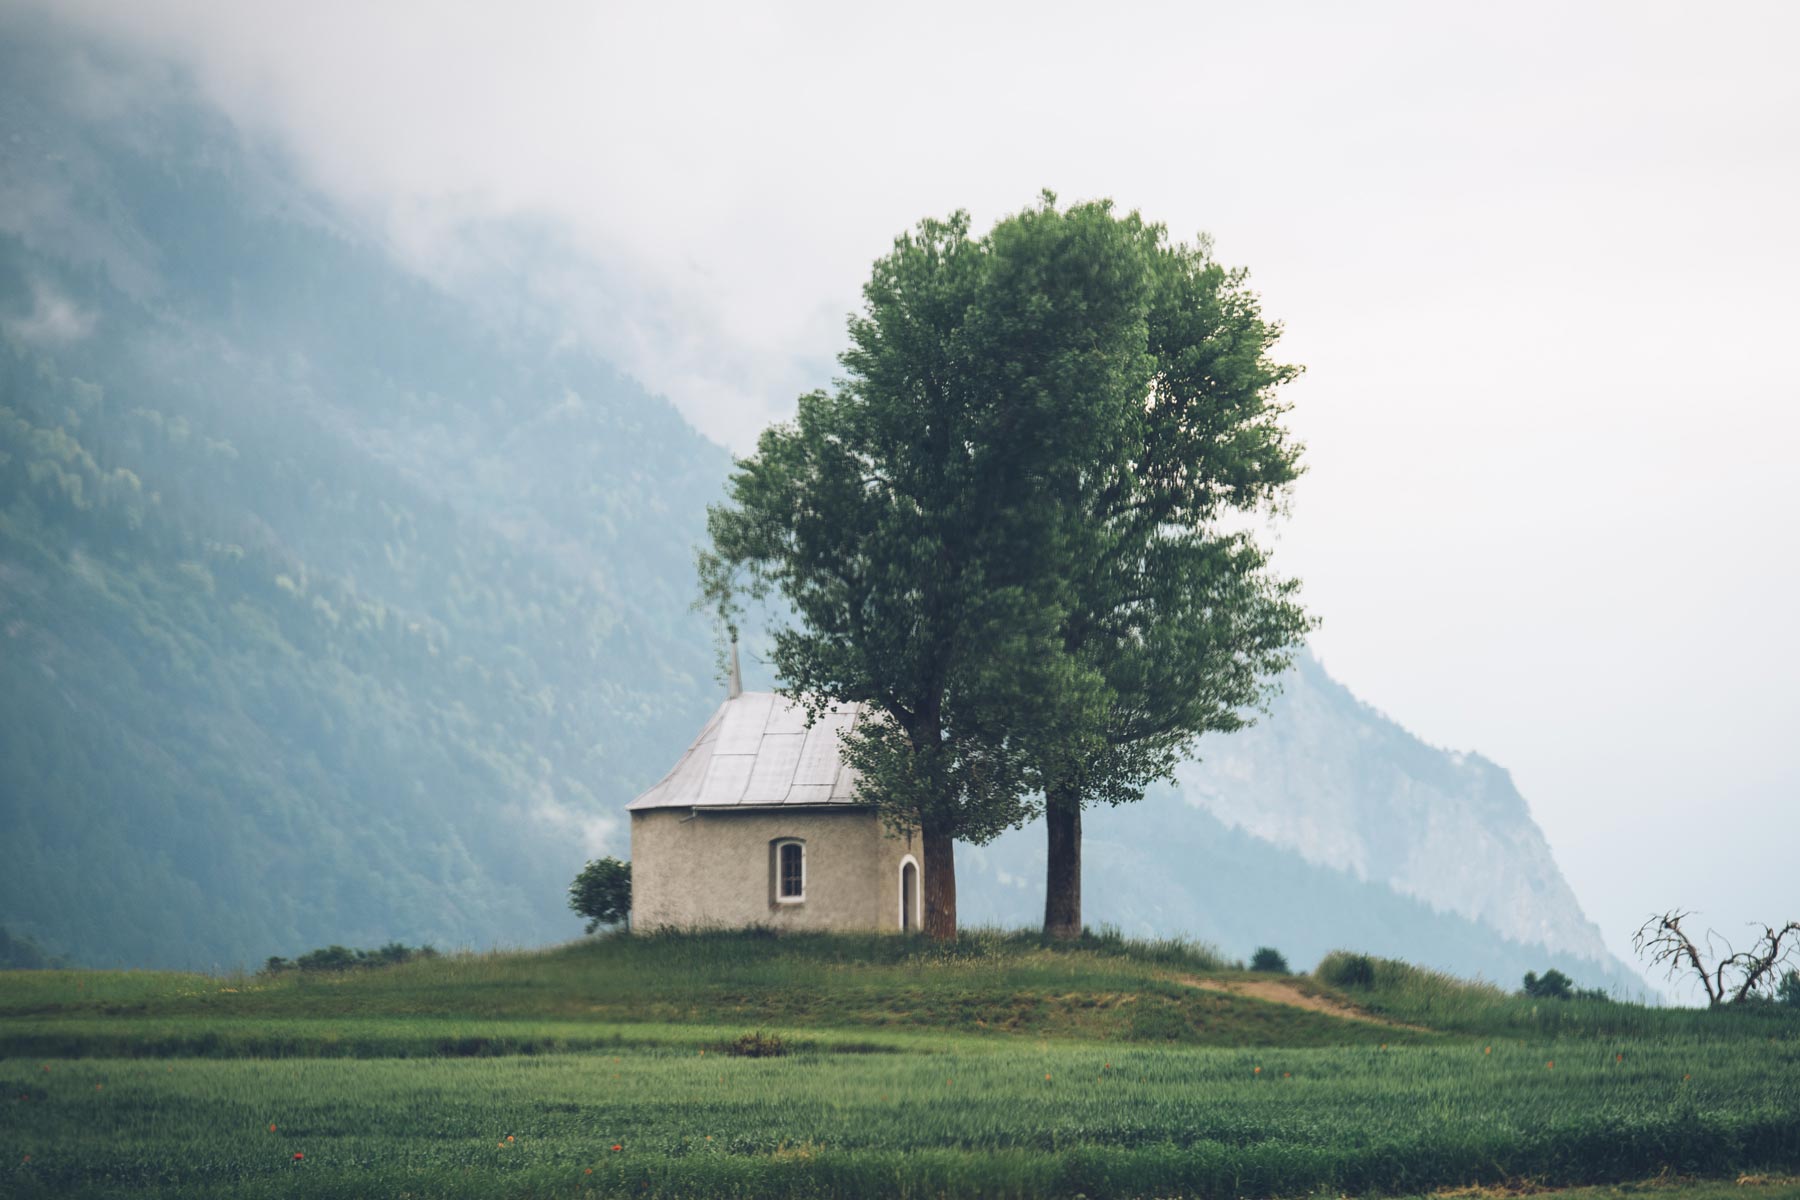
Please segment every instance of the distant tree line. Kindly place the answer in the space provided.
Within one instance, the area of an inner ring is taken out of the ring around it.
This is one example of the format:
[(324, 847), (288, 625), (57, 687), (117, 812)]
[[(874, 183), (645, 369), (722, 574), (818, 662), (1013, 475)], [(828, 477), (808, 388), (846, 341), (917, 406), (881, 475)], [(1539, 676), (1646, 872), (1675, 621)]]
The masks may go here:
[(1521, 993), (1530, 998), (1547, 999), (1608, 1001), (1612, 998), (1604, 990), (1596, 988), (1580, 989), (1575, 987), (1571, 978), (1553, 967), (1540, 976), (1534, 972), (1528, 972), (1523, 976)]
[(335, 944), (305, 953), (292, 960), (282, 957), (269, 957), (262, 968), (265, 974), (280, 974), (290, 971), (313, 972), (345, 971), (397, 965), (421, 959), (434, 959), (440, 957), (439, 952), (430, 945), (411, 947), (399, 942), (391, 942), (375, 950), (349, 948)]
[(0, 969), (15, 970), (57, 969), (71, 965), (66, 959), (50, 952), (29, 935), (14, 933), (0, 925)]

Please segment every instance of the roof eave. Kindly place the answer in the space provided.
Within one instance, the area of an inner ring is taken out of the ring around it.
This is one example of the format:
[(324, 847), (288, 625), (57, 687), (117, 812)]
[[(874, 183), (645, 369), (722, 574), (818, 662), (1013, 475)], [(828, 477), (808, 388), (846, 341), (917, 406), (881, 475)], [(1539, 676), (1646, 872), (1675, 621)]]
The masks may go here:
[(842, 801), (808, 802), (757, 804), (727, 804), (711, 805), (688, 803), (676, 803), (628, 807), (628, 811), (635, 813), (676, 809), (689, 809), (695, 812), (717, 813), (728, 812), (760, 812), (806, 810), (827, 810), (871, 809), (873, 805), (863, 801), (848, 800)]

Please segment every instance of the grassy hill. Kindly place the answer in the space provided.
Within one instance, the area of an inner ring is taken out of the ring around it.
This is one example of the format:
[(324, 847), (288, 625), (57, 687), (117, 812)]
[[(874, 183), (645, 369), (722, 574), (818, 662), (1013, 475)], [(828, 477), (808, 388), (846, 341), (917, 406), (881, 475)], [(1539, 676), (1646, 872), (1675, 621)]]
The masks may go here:
[[(133, 1054), (152, 1044), (158, 1053), (434, 1055), (445, 1023), (468, 1032), (453, 1053), (590, 1049), (636, 1032), (638, 1042), (695, 1045), (756, 1029), (778, 1031), (802, 1045), (914, 1046), (920, 1038), (1007, 1036), (1202, 1045), (1329, 1045), (1359, 1033), (1372, 1042), (1430, 1036), (1366, 1022), (1354, 1029), (1337, 1017), (1195, 987), (1184, 980), (1249, 978), (1205, 949), (1177, 942), (1146, 944), (1092, 936), (1077, 949), (1045, 947), (1035, 935), (976, 932), (947, 947), (887, 936), (726, 934), (601, 938), (543, 952), (455, 956), (373, 970), (218, 979), (182, 973), (46, 972), (11, 974), (0, 1005), (6, 1023), (0, 1046), (9, 1055)], [(343, 1020), (360, 1022), (356, 1034), (308, 1040), (306, 1033)]]
[(1318, 978), (1253, 975), (1195, 945), (1098, 938), (1051, 948), (1033, 936), (979, 933), (949, 947), (895, 937), (771, 937), (748, 934), (602, 938), (535, 953), (449, 957), (363, 971), (246, 976), (64, 971), (0, 973), (0, 1079), (18, 1159), (0, 1171), (0, 1189), (17, 1195), (167, 1195), (668, 1196), (1269, 1196), (1406, 1194), (1475, 1185), (1594, 1185), (1666, 1175), (1718, 1178), (1800, 1172), (1800, 1014), (1773, 1008), (1713, 1013), (1596, 1002), (1533, 1002), (1384, 960), (1365, 987), (1340, 988)]

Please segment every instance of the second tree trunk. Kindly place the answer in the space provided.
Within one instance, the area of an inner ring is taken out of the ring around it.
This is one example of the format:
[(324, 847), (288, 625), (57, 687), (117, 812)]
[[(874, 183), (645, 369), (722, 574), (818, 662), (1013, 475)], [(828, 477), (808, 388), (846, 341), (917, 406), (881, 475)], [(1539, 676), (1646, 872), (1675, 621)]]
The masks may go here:
[(1079, 936), (1082, 928), (1081, 900), (1081, 799), (1078, 787), (1053, 786), (1046, 791), (1046, 822), (1048, 839), (1044, 933), (1052, 938), (1071, 939)]
[(922, 834), (922, 848), (925, 856), (924, 881), (924, 931), (929, 937), (939, 940), (954, 940), (957, 935), (956, 890), (953, 837), (923, 829)]

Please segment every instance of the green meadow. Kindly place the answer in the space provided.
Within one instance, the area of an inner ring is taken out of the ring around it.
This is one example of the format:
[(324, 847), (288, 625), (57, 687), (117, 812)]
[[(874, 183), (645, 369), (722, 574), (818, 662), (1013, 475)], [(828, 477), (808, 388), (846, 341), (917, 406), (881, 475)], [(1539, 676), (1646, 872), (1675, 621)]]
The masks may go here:
[[(1800, 1195), (1800, 1019), (1779, 1010), (1709, 1013), (1587, 1002), (1532, 1002), (1388, 963), (1360, 989), (1289, 976), (1289, 999), (1338, 1007), (1329, 1012), (1196, 986), (1263, 983), (1196, 947), (1091, 938), (1072, 948), (1045, 948), (1034, 937), (976, 934), (949, 948), (900, 938), (708, 936), (604, 939), (545, 952), (448, 958), (338, 975), (225, 978), (163, 973), (40, 972), (0, 974), (0, 1193), (24, 1196), (1197, 1196), (1421, 1195), (1468, 1188), (1602, 1187), (1595, 1197), (1663, 1191), (1684, 1197)], [(733, 1053), (739, 1038), (758, 1031), (783, 1052), (762, 1058)]]

